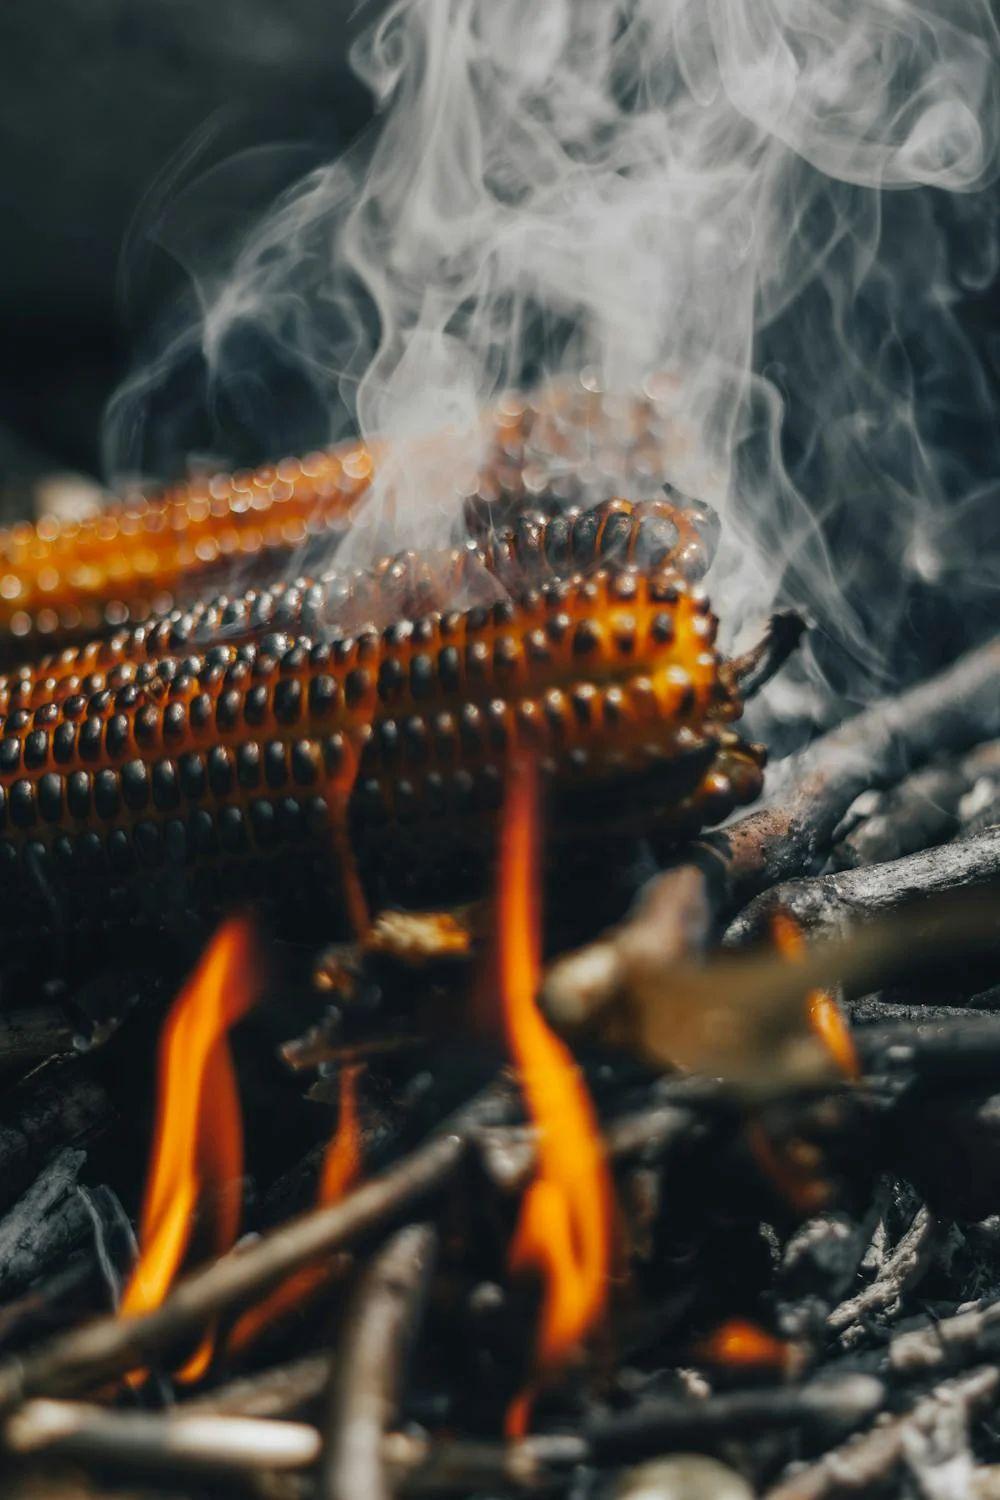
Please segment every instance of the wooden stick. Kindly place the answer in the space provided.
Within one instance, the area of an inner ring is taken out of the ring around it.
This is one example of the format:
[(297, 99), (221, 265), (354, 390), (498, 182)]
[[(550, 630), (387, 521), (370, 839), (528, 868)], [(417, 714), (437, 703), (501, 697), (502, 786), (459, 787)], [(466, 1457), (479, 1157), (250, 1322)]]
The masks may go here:
[(472, 1127), (493, 1116), (503, 1117), (503, 1102), (496, 1091), (488, 1090), (460, 1111), (453, 1120), (409, 1156), (335, 1204), (301, 1216), (183, 1279), (157, 1309), (133, 1318), (103, 1318), (63, 1334), (16, 1359), (0, 1363), (0, 1413), (9, 1411), (29, 1396), (71, 1394), (154, 1360), (162, 1351), (197, 1335), (212, 1318), (260, 1296), (300, 1267), (386, 1227), (444, 1188), (464, 1159)]
[(709, 882), (715, 910), (729, 913), (763, 890), (804, 871), (828, 846), (837, 826), (855, 798), (868, 788), (889, 785), (936, 754), (958, 751), (1000, 735), (1000, 638), (968, 653), (942, 673), (892, 699), (868, 709), (777, 767), (770, 784), (768, 806), (699, 841), (683, 862), (697, 864)]
[(320, 1473), (319, 1494), (322, 1500), (390, 1500), (396, 1486), (384, 1458), (385, 1436), (398, 1419), (398, 1406), (410, 1344), (422, 1308), (435, 1257), (437, 1233), (430, 1224), (414, 1224), (399, 1230), (384, 1246), (366, 1271), (352, 1305), (338, 1355), (338, 1374), (334, 1379), (326, 1450)]

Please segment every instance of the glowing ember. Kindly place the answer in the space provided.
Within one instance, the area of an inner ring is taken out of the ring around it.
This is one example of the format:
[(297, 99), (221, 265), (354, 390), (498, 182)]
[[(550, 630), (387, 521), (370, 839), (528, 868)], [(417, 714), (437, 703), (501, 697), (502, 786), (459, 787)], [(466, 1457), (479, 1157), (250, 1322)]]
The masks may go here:
[[(229, 1250), (237, 1236), (241, 1206), (238, 1188), (243, 1169), (243, 1137), (237, 1085), (227, 1041), (228, 1030), (247, 1013), (259, 994), (261, 973), (251, 926), (247, 918), (232, 918), (221, 926), (174, 1004), (164, 1026), (159, 1047), (157, 1107), (150, 1169), (140, 1222), (140, 1257), (121, 1301), (120, 1312), (127, 1317), (158, 1307), (174, 1280), (188, 1248), (196, 1212), (207, 1216), (210, 1244), (217, 1255)], [(211, 1333), (177, 1376), (193, 1380), (202, 1374), (211, 1356)]]
[[(591, 1329), (604, 1309), (609, 1270), (612, 1199), (610, 1178), (594, 1111), (570, 1052), (545, 1024), (535, 1002), (539, 974), (538, 815), (537, 775), (533, 764), (519, 764), (510, 774), (501, 834), (499, 902), (500, 985), (508, 1044), (519, 1069), (523, 1094), (538, 1133), (538, 1173), (526, 1192), (510, 1253), (510, 1270), (520, 1273), (533, 1268), (542, 1274), (544, 1289), (535, 1359), (536, 1380), (562, 1365), (581, 1338)], [(526, 1431), (533, 1391), (527, 1390), (515, 1400), (507, 1414), (507, 1435), (516, 1436)]]
[[(806, 1003), (809, 1022), (812, 1029), (846, 1077), (855, 1078), (859, 1075), (859, 1064), (852, 1037), (834, 997), (826, 990), (816, 989), (809, 992)], [(792, 962), (800, 959), (805, 953), (805, 940), (800, 925), (789, 913), (779, 912), (772, 917), (772, 936), (779, 951)]]
[(723, 1323), (707, 1338), (698, 1344), (694, 1352), (699, 1360), (705, 1363), (745, 1368), (786, 1368), (793, 1356), (793, 1347), (746, 1319), (734, 1318)]
[[(317, 1192), (317, 1206), (326, 1206), (338, 1200), (358, 1178), (361, 1168), (361, 1140), (357, 1101), (357, 1087), (362, 1065), (344, 1068), (341, 1078), (337, 1128), (325, 1156)], [(249, 1309), (236, 1322), (229, 1336), (228, 1345), (230, 1352), (238, 1353), (250, 1346), (265, 1328), (311, 1297), (329, 1279), (330, 1266), (320, 1264), (305, 1267), (275, 1288), (263, 1302)]]

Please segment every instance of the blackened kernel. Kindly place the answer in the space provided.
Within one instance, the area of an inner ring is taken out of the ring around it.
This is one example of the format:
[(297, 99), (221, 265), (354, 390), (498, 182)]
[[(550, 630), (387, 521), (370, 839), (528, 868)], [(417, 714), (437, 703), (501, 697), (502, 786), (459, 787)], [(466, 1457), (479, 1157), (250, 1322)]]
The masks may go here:
[(268, 688), (266, 684), (258, 684), (247, 691), (243, 704), (244, 718), (247, 724), (256, 726), (262, 724), (266, 717), (268, 709)]
[(62, 706), (63, 717), (74, 721), (82, 717), (86, 709), (86, 698), (80, 694), (73, 694), (65, 700)]
[(129, 682), (116, 693), (114, 700), (114, 708), (116, 712), (127, 712), (135, 707), (142, 696), (142, 689), (134, 682)]
[(380, 700), (390, 702), (398, 696), (405, 682), (405, 673), (401, 663), (396, 656), (388, 656), (380, 663), (377, 685)]
[(459, 729), (464, 752), (474, 754), (481, 751), (483, 744), (483, 715), (477, 706), (468, 703), (462, 705), (459, 716)]
[(457, 733), (457, 724), (453, 714), (446, 712), (435, 714), (433, 721), (433, 730), (437, 754), (442, 757), (453, 756), (457, 751), (458, 744)]
[(268, 786), (272, 788), (280, 788), (286, 784), (288, 777), (286, 750), (285, 743), (274, 739), (265, 746), (263, 759), (265, 779)]
[(378, 659), (380, 651), (380, 635), (369, 628), (359, 635), (357, 641), (357, 658), (359, 662), (373, 662)]
[(128, 747), (129, 739), (129, 721), (127, 717), (121, 714), (114, 714), (107, 721), (105, 729), (105, 745), (106, 753), (112, 757), (117, 757), (125, 753)]
[(487, 643), (483, 641), (475, 641), (469, 643), (466, 648), (466, 669), (470, 678), (481, 680), (487, 675), (490, 661), (490, 652)]
[(280, 669), (283, 674), (289, 674), (296, 673), (306, 666), (309, 654), (304, 644), (298, 643), (285, 651), (280, 660)]
[(59, 721), (60, 715), (59, 706), (55, 703), (47, 703), (40, 706), (34, 713), (33, 722), (37, 728), (48, 728), (53, 726)]
[(495, 640), (493, 657), (495, 670), (500, 671), (510, 670), (516, 665), (519, 655), (517, 642), (513, 637), (505, 635), (499, 637)]
[(261, 774), (261, 756), (259, 744), (254, 741), (248, 741), (238, 747), (236, 754), (237, 776), (240, 785), (246, 788), (253, 788), (259, 786)]
[(484, 606), (475, 606), (468, 611), (466, 617), (467, 629), (471, 632), (482, 630), (486, 625), (489, 619), (489, 612)]
[(290, 725), (296, 723), (301, 711), (302, 694), (301, 683), (298, 678), (291, 677), (279, 681), (274, 689), (273, 708), (276, 719), (283, 724)]
[(315, 796), (309, 799), (305, 809), (306, 827), (311, 836), (317, 838), (323, 835), (328, 831), (330, 822), (330, 807), (328, 801), (323, 796)]
[(549, 644), (545, 631), (538, 629), (529, 631), (525, 639), (525, 648), (532, 661), (542, 663), (547, 662), (551, 655)]
[(573, 525), (571, 543), (572, 556), (575, 562), (585, 566), (594, 562), (597, 555), (598, 536), (600, 525), (600, 516), (592, 509), (577, 516)]
[(10, 775), (20, 767), (22, 747), (21, 741), (18, 737), (6, 736), (0, 739), (0, 775)]
[(309, 688), (309, 711), (312, 716), (323, 717), (331, 713), (336, 707), (339, 697), (339, 686), (334, 677), (327, 674), (320, 674), (311, 680)]
[(226, 669), (224, 676), (225, 683), (231, 688), (243, 689), (250, 678), (250, 671), (247, 662), (240, 658), (231, 663)]
[(227, 806), (220, 810), (218, 818), (218, 833), (220, 845), (226, 853), (233, 854), (241, 852), (246, 846), (246, 823), (242, 809), (236, 806)]
[(516, 617), (516, 607), (511, 599), (502, 599), (495, 602), (491, 610), (493, 622), (499, 626), (512, 624)]
[(34, 730), (25, 737), (23, 750), (25, 769), (38, 769), (45, 765), (48, 758), (49, 744), (47, 734), (41, 730)]
[(103, 732), (103, 721), (98, 718), (86, 718), (80, 726), (77, 742), (79, 755), (83, 759), (89, 761), (95, 761), (100, 758)]
[(333, 642), (333, 652), (335, 664), (343, 666), (354, 659), (356, 652), (356, 642), (352, 636), (342, 636)]
[(8, 732), (19, 734), (29, 727), (32, 717), (28, 710), (22, 708), (11, 711), (7, 716), (5, 727)]
[(309, 662), (311, 667), (324, 667), (331, 661), (331, 648), (327, 642), (320, 642), (312, 645), (309, 651)]
[(218, 850), (218, 839), (216, 821), (207, 809), (197, 808), (192, 811), (187, 822), (188, 835), (192, 851), (196, 858), (213, 856)]
[(166, 707), (163, 714), (163, 734), (165, 740), (176, 740), (185, 737), (187, 730), (187, 705), (181, 701), (172, 701)]
[(478, 800), (481, 807), (486, 810), (496, 810), (500, 808), (503, 798), (503, 778), (499, 769), (491, 764), (482, 767), (477, 778)]
[(336, 733), (326, 737), (323, 743), (323, 753), (324, 767), (327, 775), (333, 778), (337, 778), (344, 772), (346, 760), (345, 740), (341, 734)]
[(112, 695), (106, 688), (90, 695), (88, 700), (87, 709), (88, 714), (94, 716), (101, 716), (110, 709), (112, 702)]
[(406, 758), (410, 763), (421, 764), (426, 760), (428, 753), (428, 735), (426, 722), (420, 716), (410, 716), (402, 722), (402, 736)]
[(579, 724), (584, 727), (591, 726), (593, 719), (595, 706), (598, 696), (596, 688), (590, 684), (578, 684), (571, 690), (570, 700), (574, 714)]
[(666, 515), (654, 513), (640, 516), (636, 532), (634, 551), (636, 563), (646, 572), (663, 565), (679, 542), (679, 532), (674, 522)]
[(151, 782), (154, 805), (161, 810), (171, 810), (179, 806), (180, 794), (176, 765), (171, 759), (164, 759), (155, 763), (152, 769)]
[(680, 580), (671, 574), (655, 574), (649, 580), (647, 586), (650, 599), (659, 603), (675, 604), (684, 592)]
[(150, 705), (139, 710), (135, 717), (134, 724), (135, 739), (138, 745), (147, 748), (155, 744), (159, 736), (160, 724), (160, 714), (158, 709)]
[(199, 731), (205, 728), (210, 724), (213, 713), (213, 702), (211, 696), (207, 693), (203, 692), (196, 695), (192, 700), (189, 706), (189, 717), (192, 730)]
[(550, 518), (545, 528), (544, 539), (544, 552), (546, 561), (551, 568), (558, 568), (564, 566), (570, 555), (570, 538), (571, 527), (570, 522), (566, 517), (556, 516)]
[(438, 678), (443, 689), (447, 691), (454, 691), (459, 688), (461, 679), (461, 657), (458, 649), (454, 646), (449, 645), (441, 649), (438, 655)]
[(600, 534), (600, 553), (603, 559), (622, 559), (627, 556), (632, 536), (632, 521), (630, 515), (620, 512), (611, 512), (605, 521)]
[(215, 797), (223, 797), (229, 794), (232, 789), (235, 772), (235, 766), (233, 754), (226, 746), (215, 745), (209, 750), (207, 756), (207, 770), (209, 787)]
[(635, 649), (637, 624), (635, 618), (630, 615), (620, 617), (615, 621), (614, 630), (614, 637), (616, 646), (620, 654), (627, 655), (632, 653)]
[(452, 795), (456, 811), (462, 814), (476, 811), (475, 782), (473, 776), (465, 768), (460, 768), (453, 775), (451, 786)]
[(659, 644), (669, 644), (674, 638), (675, 631), (673, 615), (666, 611), (658, 611), (654, 616), (649, 629), (653, 640)]
[(558, 689), (551, 689), (545, 694), (543, 702), (546, 719), (551, 727), (555, 730), (563, 730), (566, 726), (568, 715), (565, 695)]
[(616, 686), (611, 686), (604, 691), (603, 698), (605, 722), (613, 725), (621, 722), (625, 709), (625, 703), (624, 696), (620, 688)]
[(109, 819), (119, 814), (121, 802), (121, 789), (117, 771), (105, 768), (96, 773), (94, 780), (94, 803), (96, 812), (100, 817)]
[(268, 798), (256, 798), (250, 805), (249, 816), (255, 842), (262, 848), (272, 847), (277, 841), (277, 823), (274, 805)]
[(0, 839), (0, 875), (5, 877), (13, 873), (18, 864), (18, 849), (16, 844), (9, 839)]
[(429, 616), (424, 616), (413, 621), (411, 638), (414, 644), (420, 646), (428, 646), (434, 643), (436, 635), (436, 620)]
[(89, 830), (82, 833), (78, 839), (76, 845), (80, 861), (89, 872), (96, 872), (104, 869), (107, 858), (107, 853), (103, 840), (94, 830)]
[(414, 821), (419, 811), (419, 802), (414, 784), (406, 777), (396, 779), (394, 783), (394, 808), (397, 819), (401, 822), (405, 823)]
[(146, 765), (142, 760), (133, 759), (126, 762), (121, 768), (121, 788), (125, 805), (132, 810), (141, 810), (147, 805), (149, 798), (149, 777)]
[(279, 836), (282, 841), (288, 843), (297, 843), (303, 838), (305, 831), (305, 821), (302, 806), (296, 798), (287, 796), (278, 800), (276, 807), (277, 823)]
[(155, 823), (147, 819), (143, 819), (136, 824), (133, 833), (134, 844), (139, 861), (146, 866), (154, 866), (159, 864), (164, 856), (163, 839), (159, 829)]
[(91, 808), (91, 795), (92, 781), (89, 773), (82, 771), (77, 771), (70, 774), (67, 780), (67, 804), (70, 814), (74, 817), (80, 819), (86, 819), (90, 816)]
[(578, 622), (573, 635), (572, 648), (574, 655), (583, 656), (591, 654), (600, 647), (601, 633), (599, 628), (593, 620), (585, 619)]
[(318, 747), (314, 742), (307, 739), (302, 739), (294, 742), (291, 753), (291, 765), (293, 781), (299, 786), (309, 786), (318, 782), (320, 767), (320, 755)]
[(358, 779), (352, 799), (352, 815), (358, 818), (366, 825), (382, 826), (388, 819), (388, 812), (381, 782), (372, 776)]
[(372, 741), (377, 753), (387, 765), (394, 765), (398, 759), (400, 751), (400, 736), (398, 724), (393, 718), (387, 718), (378, 722), (375, 728), (375, 734)]
[(107, 840), (107, 851), (109, 862), (113, 870), (124, 875), (129, 873), (135, 866), (135, 857), (130, 838), (125, 829), (121, 828), (115, 828), (109, 834)]
[(171, 818), (166, 821), (163, 831), (165, 854), (168, 862), (174, 865), (182, 865), (185, 861), (188, 851), (188, 843), (187, 830), (184, 822), (178, 818)]
[(234, 688), (229, 688), (222, 691), (217, 699), (215, 714), (217, 730), (221, 732), (233, 729), (237, 723), (241, 704), (241, 697), (239, 691)]
[(420, 652), (413, 655), (410, 662), (409, 682), (411, 694), (415, 700), (425, 700), (431, 695), (434, 685), (434, 663), (430, 655), (424, 652)]
[(61, 819), (63, 811), (63, 777), (54, 773), (46, 773), (39, 780), (37, 788), (37, 797), (39, 812), (45, 821), (55, 823)]
[(355, 707), (364, 702), (372, 687), (372, 678), (370, 673), (367, 669), (358, 667), (351, 670), (346, 676), (344, 687), (345, 701), (348, 707)]
[(184, 796), (190, 800), (197, 800), (204, 796), (206, 788), (206, 769), (203, 754), (196, 752), (187, 752), (179, 757), (177, 765), (180, 787)]

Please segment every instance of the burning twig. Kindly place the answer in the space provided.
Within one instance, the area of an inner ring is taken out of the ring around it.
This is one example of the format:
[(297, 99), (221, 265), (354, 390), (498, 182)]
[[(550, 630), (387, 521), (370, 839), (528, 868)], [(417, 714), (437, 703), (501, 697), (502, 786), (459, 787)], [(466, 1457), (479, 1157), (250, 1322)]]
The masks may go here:
[(918, 898), (1000, 881), (1000, 826), (962, 840), (888, 863), (780, 884), (755, 899), (729, 926), (725, 939), (727, 946), (737, 947), (762, 935), (777, 912), (791, 913), (807, 930), (842, 930), (848, 923), (895, 911)]
[(912, 1409), (835, 1449), (770, 1490), (765, 1500), (824, 1500), (830, 1496), (848, 1492), (868, 1492), (889, 1478), (903, 1459), (908, 1445), (930, 1431), (946, 1412), (956, 1413), (966, 1420), (994, 1396), (1000, 1383), (1000, 1369), (984, 1366), (965, 1375), (944, 1383), (918, 1402)]
[(0, 1411), (8, 1411), (30, 1395), (73, 1393), (147, 1362), (159, 1353), (198, 1335), (213, 1318), (264, 1293), (298, 1268), (383, 1229), (441, 1190), (454, 1175), (466, 1154), (473, 1126), (501, 1112), (500, 1096), (492, 1090), (473, 1101), (412, 1154), (332, 1206), (300, 1216), (244, 1248), (238, 1248), (178, 1283), (160, 1306), (136, 1317), (101, 1319), (63, 1334), (18, 1360), (0, 1364)]
[(394, 1487), (384, 1459), (385, 1435), (397, 1418), (405, 1361), (431, 1273), (436, 1247), (435, 1230), (428, 1224), (416, 1224), (400, 1229), (372, 1261), (359, 1287), (340, 1347), (334, 1385), (327, 1447), (321, 1470), (320, 1493), (324, 1500), (353, 1500), (362, 1495), (368, 1500), (390, 1500)]

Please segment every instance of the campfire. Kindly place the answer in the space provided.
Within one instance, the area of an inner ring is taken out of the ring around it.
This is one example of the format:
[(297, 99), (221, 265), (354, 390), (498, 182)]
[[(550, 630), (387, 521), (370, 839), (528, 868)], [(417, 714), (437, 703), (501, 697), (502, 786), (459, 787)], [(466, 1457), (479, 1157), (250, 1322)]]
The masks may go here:
[[(123, 481), (91, 514), (37, 516), (0, 532), (0, 988), (0, 1469), (13, 1500), (198, 1500), (223, 1493), (306, 1500), (545, 1494), (565, 1500), (819, 1500), (849, 1494), (1000, 1496), (997, 1079), (1000, 1068), (1000, 639), (983, 601), (992, 561), (974, 539), (984, 493), (934, 446), (961, 336), (929, 220), (885, 261), (877, 227), (883, 186), (974, 192), (995, 149), (995, 31), (967, 0), (944, 22), (913, 1), (813, 7), (807, 20), (672, 0), (610, 7), (402, 0), (358, 44), (353, 62), (385, 112), (376, 136), (278, 198), (219, 270), (196, 274), (197, 308), (114, 399), (106, 433), (113, 460), (141, 456), (151, 397), (196, 349), (211, 398), (224, 401), (249, 329), (331, 417), (317, 451), (238, 470), (174, 456), (174, 482)], [(789, 353), (781, 319), (802, 313)]]

